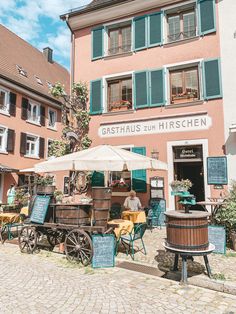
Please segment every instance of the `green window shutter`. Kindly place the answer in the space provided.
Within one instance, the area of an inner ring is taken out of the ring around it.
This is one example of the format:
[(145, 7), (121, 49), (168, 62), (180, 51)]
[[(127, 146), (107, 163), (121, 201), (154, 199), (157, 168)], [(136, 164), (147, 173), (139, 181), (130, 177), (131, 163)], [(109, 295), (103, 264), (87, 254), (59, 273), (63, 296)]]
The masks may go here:
[(92, 115), (101, 114), (102, 112), (102, 79), (97, 79), (99, 80), (91, 81), (90, 86), (90, 114)]
[(199, 31), (200, 35), (205, 35), (216, 31), (216, 21), (215, 4), (215, 0), (198, 0), (198, 4), (199, 24)]
[(102, 58), (104, 54), (104, 27), (102, 26), (103, 27), (99, 27), (92, 30), (92, 60), (94, 60)]
[[(142, 170), (136, 170), (132, 171), (132, 189), (133, 189), (137, 192), (147, 192), (146, 177), (146, 170)], [(132, 152), (142, 155), (146, 155), (146, 147), (134, 147), (133, 149), (132, 147)]]
[(159, 12), (149, 15), (148, 19), (148, 23), (149, 27), (148, 30), (149, 30), (148, 37), (148, 46), (150, 47), (160, 45), (162, 45), (163, 41), (163, 32), (162, 27), (163, 11)]
[(134, 42), (134, 50), (141, 50), (147, 48), (147, 16), (142, 16), (133, 19), (133, 24)]
[(148, 87), (148, 72), (146, 71), (142, 71), (140, 72), (135, 72), (134, 75), (134, 105), (136, 109), (140, 108), (144, 108), (149, 106)]
[(210, 60), (205, 60), (203, 63), (203, 71), (204, 91), (204, 99), (210, 99), (221, 98), (222, 96), (221, 76), (220, 61), (219, 59), (208, 59)]
[(158, 69), (149, 72), (150, 98), (150, 106), (153, 107), (157, 106), (161, 106), (165, 104), (165, 78), (164, 69)]
[(103, 187), (104, 185), (104, 174), (105, 173), (101, 172), (94, 171), (92, 175), (91, 183), (92, 187), (99, 187), (97, 186)]

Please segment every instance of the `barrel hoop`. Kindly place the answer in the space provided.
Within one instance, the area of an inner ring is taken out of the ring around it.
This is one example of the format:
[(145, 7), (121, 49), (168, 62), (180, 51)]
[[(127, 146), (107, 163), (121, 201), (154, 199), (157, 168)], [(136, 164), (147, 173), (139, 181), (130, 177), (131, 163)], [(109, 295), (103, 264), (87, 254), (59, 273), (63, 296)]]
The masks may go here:
[(207, 228), (208, 226), (208, 222), (207, 224), (199, 225), (180, 225), (167, 223), (167, 228), (170, 227), (170, 228), (183, 229), (196, 229)]
[(180, 245), (172, 243), (168, 241), (169, 246), (174, 248), (186, 250), (190, 250), (203, 249), (209, 246), (209, 242), (199, 245)]

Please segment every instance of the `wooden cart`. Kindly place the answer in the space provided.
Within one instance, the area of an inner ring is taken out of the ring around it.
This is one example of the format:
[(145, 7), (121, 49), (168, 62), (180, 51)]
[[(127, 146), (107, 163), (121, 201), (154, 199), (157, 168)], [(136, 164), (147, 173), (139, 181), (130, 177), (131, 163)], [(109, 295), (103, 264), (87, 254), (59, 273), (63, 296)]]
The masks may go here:
[(33, 253), (39, 246), (41, 240), (46, 237), (49, 244), (53, 247), (61, 243), (64, 243), (64, 249), (66, 256), (69, 261), (76, 261), (86, 266), (92, 262), (93, 253), (92, 234), (103, 234), (112, 233), (115, 226), (110, 225), (110, 223), (108, 228), (107, 222), (109, 217), (109, 198), (111, 198), (111, 193), (109, 190), (109, 194), (104, 192), (108, 196), (94, 198), (93, 204), (50, 204), (42, 224), (32, 222), (24, 224), (24, 225), (19, 234), (19, 246), (22, 253)]

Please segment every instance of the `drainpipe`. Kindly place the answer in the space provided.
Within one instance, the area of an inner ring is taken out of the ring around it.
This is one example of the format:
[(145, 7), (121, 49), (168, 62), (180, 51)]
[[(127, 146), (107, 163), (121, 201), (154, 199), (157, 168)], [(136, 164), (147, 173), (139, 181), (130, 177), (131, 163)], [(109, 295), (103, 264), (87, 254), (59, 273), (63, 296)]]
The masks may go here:
[(72, 29), (69, 24), (69, 16), (67, 13), (66, 18), (66, 23), (69, 29), (70, 29), (71, 35), (71, 55), (70, 59), (71, 57), (70, 74), (71, 74), (70, 77), (70, 89), (71, 89), (74, 82), (74, 64), (75, 48), (74, 40), (75, 38), (74, 33)]

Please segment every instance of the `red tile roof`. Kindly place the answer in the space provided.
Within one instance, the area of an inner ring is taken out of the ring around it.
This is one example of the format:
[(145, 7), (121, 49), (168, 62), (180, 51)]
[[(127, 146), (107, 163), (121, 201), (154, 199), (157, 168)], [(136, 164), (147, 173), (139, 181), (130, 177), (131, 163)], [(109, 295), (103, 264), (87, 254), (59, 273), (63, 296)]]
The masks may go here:
[[(68, 70), (60, 65), (56, 62), (51, 63), (47, 61), (43, 53), (22, 39), (2, 25), (0, 23), (0, 36), (1, 40), (0, 45), (0, 76), (9, 79), (15, 83), (25, 87), (47, 97), (54, 99), (49, 93), (49, 88), (48, 83), (55, 84), (56, 82), (60, 82), (65, 85), (65, 88), (68, 93), (69, 90), (70, 78)], [(21, 67), (27, 73), (27, 77), (20, 74), (17, 66)], [(37, 77), (41, 80), (42, 84), (39, 84), (36, 78)]]

